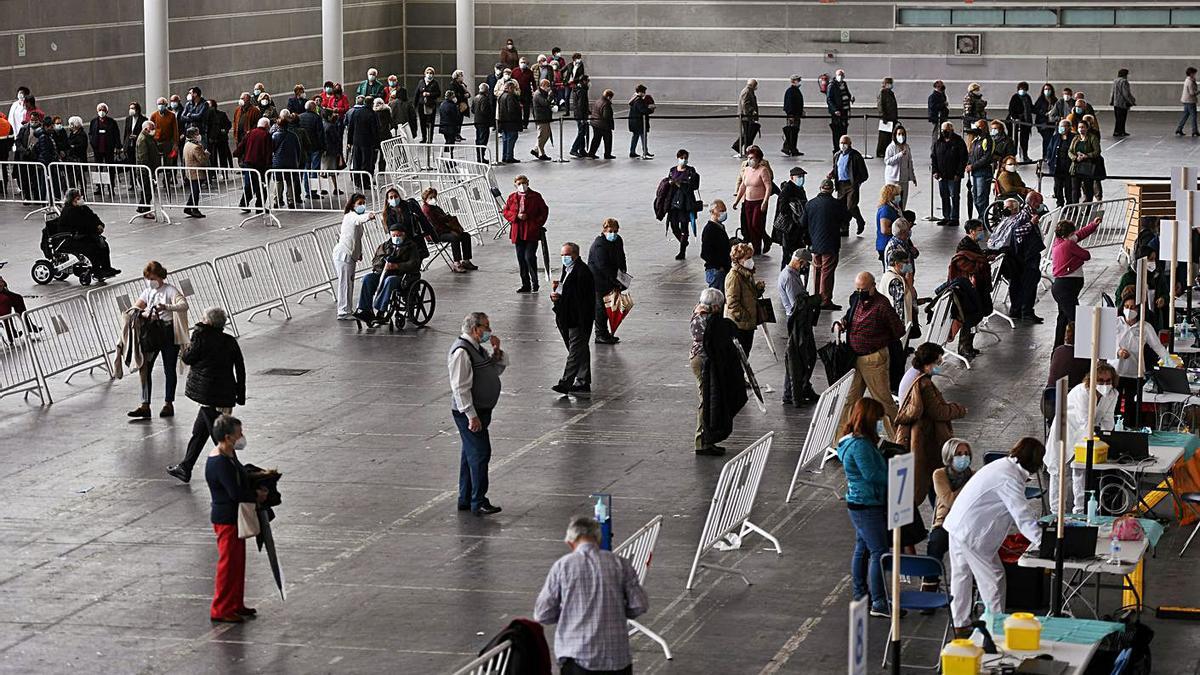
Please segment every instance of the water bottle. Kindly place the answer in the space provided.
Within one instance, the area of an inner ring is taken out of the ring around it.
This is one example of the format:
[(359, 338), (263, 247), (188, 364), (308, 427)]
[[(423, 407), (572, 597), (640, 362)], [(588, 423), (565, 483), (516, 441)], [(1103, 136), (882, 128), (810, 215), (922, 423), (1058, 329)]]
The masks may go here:
[(1088, 491), (1089, 497), (1086, 506), (1086, 514), (1087, 524), (1091, 526), (1096, 524), (1096, 518), (1098, 510), (1098, 502), (1094, 491)]
[(1111, 538), (1110, 543), (1110, 558), (1109, 562), (1113, 564), (1119, 564), (1122, 562), (1120, 556), (1120, 542), (1114, 533)]
[(599, 524), (603, 525), (607, 519), (607, 510), (602, 498), (598, 497), (594, 509), (594, 517)]
[(1119, 415), (1115, 417), (1114, 431), (1126, 431), (1123, 423), (1123, 417)]

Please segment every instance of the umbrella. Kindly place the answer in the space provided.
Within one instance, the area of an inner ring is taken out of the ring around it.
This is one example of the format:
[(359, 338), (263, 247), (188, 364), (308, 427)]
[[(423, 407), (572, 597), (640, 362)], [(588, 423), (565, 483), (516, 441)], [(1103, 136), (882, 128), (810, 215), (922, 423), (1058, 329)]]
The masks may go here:
[(284, 574), (280, 565), (269, 521), (269, 511), (261, 508), (258, 512), (260, 527), (260, 533), (258, 539), (259, 550), (262, 550), (265, 546), (274, 579), (281, 596), (281, 600), (286, 600), (286, 595)]
[(754, 394), (754, 399), (761, 412), (767, 412), (761, 388), (751, 367), (747, 357), (740, 343), (735, 340), (733, 342), (741, 361), (744, 372)]
[(608, 319), (609, 329), (610, 333), (615, 334), (617, 328), (628, 314), (634, 305), (633, 297), (627, 292), (621, 292), (614, 290), (605, 296), (605, 308)]
[(827, 382), (831, 384), (835, 382), (852, 369), (855, 357), (848, 344), (838, 336), (817, 350), (817, 355), (825, 367)]
[(545, 229), (542, 228), (540, 236), (540, 241), (543, 257), (543, 261), (545, 269), (547, 284), (552, 284), (550, 264), (550, 257)]
[(769, 350), (777, 362), (780, 360), (775, 347), (772, 342), (770, 334), (766, 323), (762, 323), (758, 325), (761, 327), (764, 334), (765, 340)]

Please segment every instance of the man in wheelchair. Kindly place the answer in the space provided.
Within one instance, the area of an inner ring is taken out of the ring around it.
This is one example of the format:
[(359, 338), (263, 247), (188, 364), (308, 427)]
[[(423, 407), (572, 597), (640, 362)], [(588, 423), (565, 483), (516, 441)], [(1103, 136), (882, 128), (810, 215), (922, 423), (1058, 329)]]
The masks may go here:
[[(46, 258), (57, 268), (61, 268), (71, 254), (80, 257), (80, 262), (86, 262), (88, 268), (85, 272), (76, 266), (76, 273), (82, 278), (86, 276), (101, 280), (119, 275), (121, 271), (111, 267), (109, 247), (103, 235), (104, 225), (97, 215), (85, 204), (79, 189), (72, 188), (67, 193), (59, 215), (47, 221), (42, 232), (40, 247)], [(50, 280), (41, 281), (35, 273), (35, 280), (44, 283)]]
[(363, 322), (387, 323), (386, 315), (393, 295), (397, 291), (403, 293), (420, 278), (421, 252), (416, 242), (407, 235), (403, 223), (395, 220), (389, 227), (390, 239), (377, 246), (372, 263), (372, 271), (364, 277), (357, 310), (353, 315)]

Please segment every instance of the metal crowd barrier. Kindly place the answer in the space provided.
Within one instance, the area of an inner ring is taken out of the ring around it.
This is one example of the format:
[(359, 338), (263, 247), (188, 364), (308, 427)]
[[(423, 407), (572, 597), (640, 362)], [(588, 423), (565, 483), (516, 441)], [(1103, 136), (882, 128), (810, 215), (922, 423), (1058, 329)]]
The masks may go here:
[[(481, 150), (486, 160), (491, 149), (487, 146), (464, 143), (447, 144), (443, 142), (422, 143), (399, 137), (399, 149), (389, 148), (390, 152), (397, 158), (396, 166), (411, 170), (429, 171), (438, 169), (441, 159), (461, 159), (475, 161)], [(393, 166), (386, 154), (389, 166)]]
[(507, 674), (512, 645), (511, 641), (505, 641), (488, 650), (462, 667), (454, 671), (452, 675), (503, 675)]
[(134, 164), (53, 162), (49, 166), (47, 180), (52, 205), (62, 200), (69, 189), (79, 189), (85, 199), (94, 206), (133, 207), (140, 211), (128, 220), (131, 224), (136, 218), (148, 213), (157, 217), (158, 206), (155, 202), (154, 178), (147, 166)]
[(81, 372), (90, 372), (98, 368), (103, 368), (111, 380), (113, 375), (107, 359), (107, 351), (99, 335), (86, 298), (81, 295), (28, 310), (24, 315), (26, 325), (31, 329), (35, 327), (39, 328), (32, 351), (36, 368), (44, 383), (46, 402), (52, 402), (48, 378), (66, 373), (65, 383), (69, 383), (72, 377)]
[[(949, 345), (954, 319), (951, 311), (954, 301), (953, 292), (945, 292), (942, 296), (936, 299), (932, 311), (932, 316), (929, 322), (926, 341), (944, 347), (944, 354), (961, 362), (965, 369), (971, 370), (971, 362)], [(960, 330), (967, 330), (960, 326)]]
[(26, 401), (31, 393), (37, 396), (45, 404), (46, 400), (41, 379), (34, 359), (29, 330), (21, 314), (11, 313), (0, 318), (0, 398), (10, 395), (23, 393)]
[[(256, 218), (269, 219), (269, 212), (263, 208), (256, 208), (256, 204), (261, 205), (265, 196), (262, 175), (258, 170), (248, 168), (188, 167), (163, 167), (156, 169), (157, 197), (159, 207), (165, 215), (167, 209), (212, 209), (249, 211), (254, 208), (257, 212), (243, 219), (239, 227)], [(189, 183), (190, 175), (197, 175), (197, 199), (193, 200)]]
[(457, 174), (462, 176), (462, 182), (477, 177), (485, 177), (490, 169), (490, 165), (488, 164), (461, 158), (447, 157), (439, 157), (435, 168), (438, 173), (449, 174)]
[(401, 125), (400, 132), (397, 136), (382, 141), (380, 145), (380, 153), (387, 167), (391, 168), (392, 172), (412, 174), (422, 170), (415, 157), (410, 156), (406, 145), (413, 142), (405, 129), (405, 125)]
[(300, 296), (296, 303), (301, 304), (304, 299), (328, 292), (334, 296), (329, 260), (330, 254), (323, 255), (317, 235), (313, 232), (304, 232), (284, 239), (266, 243), (266, 249), (268, 258), (278, 284), (283, 301), (294, 296)]
[(267, 250), (261, 245), (214, 258), (213, 264), (227, 303), (224, 308), (229, 316), (250, 312), (249, 320), (260, 313), (281, 309), (287, 318), (291, 319), (291, 313), (284, 299), (282, 289), (271, 263)]
[[(330, 171), (299, 169), (271, 169), (266, 172), (266, 193), (263, 198), (268, 200), (267, 207), (269, 212), (286, 211), (309, 213), (344, 213), (346, 198), (357, 191), (367, 196), (369, 208), (377, 210), (378, 202), (374, 196), (375, 177), (369, 172), (348, 170)], [(278, 225), (278, 219), (271, 216)]]
[(820, 469), (830, 459), (836, 456), (836, 452), (832, 451), (832, 446), (837, 436), (837, 427), (843, 411), (854, 374), (852, 370), (833, 383), (821, 394), (815, 407), (795, 470), (784, 502), (791, 502), (797, 484), (805, 484), (810, 486), (833, 491), (836, 496), (840, 497), (836, 490), (825, 485), (801, 479), (800, 474), (820, 458)]
[(422, 191), (428, 187), (435, 187), (439, 192), (462, 184), (462, 175), (457, 173), (388, 171), (375, 174), (378, 193), (378, 204), (382, 206), (388, 188), (396, 187), (404, 198), (414, 198), (420, 201)]
[(0, 202), (19, 203), (24, 205), (38, 207), (25, 215), (24, 220), (36, 214), (54, 210), (49, 194), (46, 165), (37, 162), (17, 161), (0, 161)]
[[(649, 568), (661, 526), (663, 515), (658, 515), (613, 550), (614, 553), (629, 560), (638, 577), (639, 584), (645, 585), (645, 578)], [(672, 660), (672, 654), (668, 645), (662, 637), (634, 619), (628, 619), (629, 631), (630, 636), (638, 632), (642, 633), (660, 645), (664, 652), (665, 658)]]
[(504, 222), (502, 210), (498, 202), (498, 196), (492, 189), (489, 177), (486, 175), (468, 180), (463, 186), (467, 194), (468, 204), (472, 211), (474, 221), (479, 229), (483, 231), (493, 227), (499, 228)]
[[(1101, 218), (1099, 228), (1089, 236), (1078, 243), (1082, 248), (1089, 249), (1124, 245), (1129, 227), (1133, 223), (1136, 210), (1136, 201), (1132, 196), (1107, 200), (1069, 204), (1051, 211), (1042, 217), (1040, 222), (1045, 248), (1039, 265), (1044, 278), (1050, 279), (1052, 261), (1051, 256), (1055, 227), (1061, 220), (1070, 220), (1078, 227), (1082, 227), (1099, 215)], [(1118, 255), (1118, 260), (1127, 255), (1123, 248)]]

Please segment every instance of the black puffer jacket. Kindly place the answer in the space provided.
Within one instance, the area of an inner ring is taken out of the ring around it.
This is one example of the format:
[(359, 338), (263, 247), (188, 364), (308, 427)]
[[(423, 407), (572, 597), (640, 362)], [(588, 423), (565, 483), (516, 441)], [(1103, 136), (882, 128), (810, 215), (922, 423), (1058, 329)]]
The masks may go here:
[(217, 407), (228, 407), (245, 404), (246, 374), (242, 353), (235, 337), (198, 322), (193, 328), (189, 344), (184, 347), (180, 357), (190, 368), (184, 394), (190, 399), (202, 405)]

